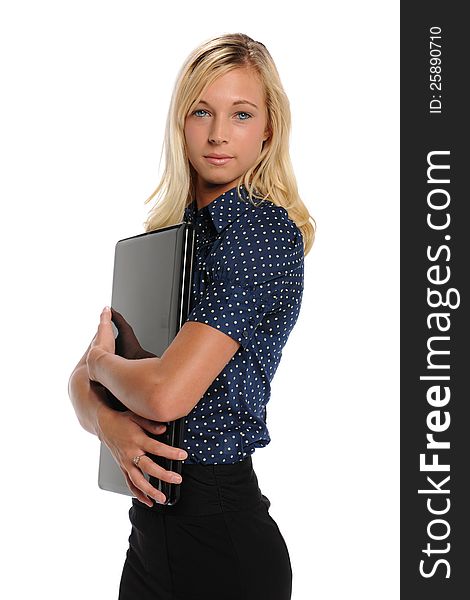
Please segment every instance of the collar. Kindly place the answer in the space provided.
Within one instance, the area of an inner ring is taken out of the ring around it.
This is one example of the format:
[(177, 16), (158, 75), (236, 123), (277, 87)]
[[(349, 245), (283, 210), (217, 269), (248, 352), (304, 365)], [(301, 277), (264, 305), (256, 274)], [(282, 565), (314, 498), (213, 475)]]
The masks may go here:
[(240, 192), (242, 199), (239, 198), (236, 186), (217, 197), (202, 209), (198, 210), (196, 200), (194, 200), (184, 209), (184, 220), (194, 222), (201, 213), (208, 211), (218, 234), (226, 227), (237, 219), (252, 206), (249, 200), (245, 185), (240, 185)]

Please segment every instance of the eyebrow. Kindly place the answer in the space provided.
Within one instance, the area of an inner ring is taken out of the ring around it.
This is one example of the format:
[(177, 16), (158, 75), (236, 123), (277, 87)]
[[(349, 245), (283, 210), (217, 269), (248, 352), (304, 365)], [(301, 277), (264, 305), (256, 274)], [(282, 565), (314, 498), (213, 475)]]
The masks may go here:
[[(258, 106), (255, 104), (247, 100), (243, 99), (240, 99), (233, 102), (233, 106), (243, 104), (248, 104), (252, 106), (257, 109), (258, 109)], [(201, 100), (200, 99), (199, 104), (205, 104), (203, 105), (209, 106), (209, 103), (203, 100)]]

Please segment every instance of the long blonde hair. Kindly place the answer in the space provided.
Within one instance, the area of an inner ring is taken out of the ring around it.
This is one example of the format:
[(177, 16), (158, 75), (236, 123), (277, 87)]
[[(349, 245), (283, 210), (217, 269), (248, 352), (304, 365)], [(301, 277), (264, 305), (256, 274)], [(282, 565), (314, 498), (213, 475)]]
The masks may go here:
[(184, 131), (186, 117), (197, 104), (205, 91), (218, 77), (236, 68), (249, 67), (258, 75), (263, 86), (266, 100), (268, 127), (271, 135), (264, 143), (257, 161), (238, 181), (238, 189), (242, 183), (248, 192), (249, 200), (254, 203), (253, 196), (261, 197), (285, 208), (303, 235), (304, 256), (310, 251), (315, 237), (316, 224), (300, 197), (289, 153), (289, 139), (291, 124), (290, 106), (273, 59), (264, 45), (241, 33), (223, 35), (207, 41), (193, 51), (185, 61), (178, 75), (173, 92), (167, 118), (163, 147), (165, 154), (165, 166), (159, 185), (144, 204), (156, 197), (155, 203), (144, 224), (145, 232), (182, 222), (185, 207), (194, 199), (196, 178), (196, 172), (187, 158)]

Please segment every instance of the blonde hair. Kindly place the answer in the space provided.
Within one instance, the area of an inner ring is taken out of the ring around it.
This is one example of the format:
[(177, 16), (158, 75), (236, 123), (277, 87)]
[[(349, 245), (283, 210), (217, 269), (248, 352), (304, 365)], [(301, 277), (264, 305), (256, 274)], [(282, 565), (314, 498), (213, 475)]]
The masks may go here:
[(259, 156), (255, 163), (239, 180), (237, 186), (240, 196), (240, 184), (244, 185), (253, 204), (253, 194), (286, 209), (291, 220), (295, 222), (303, 235), (304, 255), (308, 254), (313, 244), (316, 228), (316, 224), (300, 197), (289, 153), (289, 139), (291, 124), (290, 106), (273, 59), (264, 45), (241, 33), (222, 35), (205, 42), (191, 53), (184, 63), (178, 75), (173, 92), (167, 118), (162, 155), (165, 151), (165, 166), (159, 185), (144, 204), (157, 197), (144, 224), (146, 232), (183, 221), (184, 210), (195, 197), (196, 172), (187, 158), (184, 131), (186, 117), (197, 104), (205, 91), (218, 77), (236, 68), (250, 68), (257, 74), (264, 89), (266, 101), (268, 128), (271, 136), (264, 142)]

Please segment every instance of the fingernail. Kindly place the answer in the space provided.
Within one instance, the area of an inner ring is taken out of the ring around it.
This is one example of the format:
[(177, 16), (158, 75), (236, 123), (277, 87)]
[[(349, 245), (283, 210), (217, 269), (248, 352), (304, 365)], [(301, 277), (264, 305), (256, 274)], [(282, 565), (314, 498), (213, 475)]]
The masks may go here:
[(182, 477), (180, 475), (176, 474), (171, 477), (171, 481), (174, 483), (180, 483), (182, 481)]
[(179, 459), (183, 459), (187, 458), (187, 453), (185, 452), (180, 452), (178, 456)]

